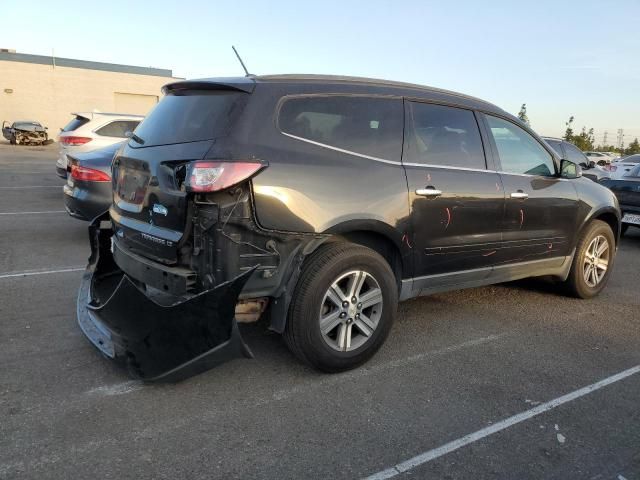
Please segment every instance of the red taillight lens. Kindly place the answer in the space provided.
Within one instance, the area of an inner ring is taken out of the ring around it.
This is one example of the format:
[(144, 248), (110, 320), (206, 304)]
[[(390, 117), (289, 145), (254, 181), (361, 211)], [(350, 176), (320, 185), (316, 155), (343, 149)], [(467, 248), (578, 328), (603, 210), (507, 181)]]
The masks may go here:
[(248, 179), (254, 175), (264, 167), (263, 163), (253, 162), (218, 162), (205, 161), (201, 162), (195, 162), (190, 165), (186, 187), (188, 191), (197, 192), (211, 192), (223, 190)]
[(71, 165), (71, 177), (76, 180), (84, 181), (101, 182), (107, 182), (111, 181), (110, 175), (102, 171), (88, 168), (76, 165)]
[(59, 142), (64, 145), (69, 146), (73, 146), (86, 144), (93, 139), (89, 137), (67, 136), (59, 136)]

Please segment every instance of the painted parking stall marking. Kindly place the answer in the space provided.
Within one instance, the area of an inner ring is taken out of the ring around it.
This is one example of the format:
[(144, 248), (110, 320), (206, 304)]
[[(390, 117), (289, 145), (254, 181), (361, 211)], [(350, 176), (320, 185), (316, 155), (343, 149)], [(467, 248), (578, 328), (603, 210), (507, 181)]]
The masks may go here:
[(49, 211), (41, 211), (19, 212), (0, 212), (1, 217), (2, 216), (18, 215), (41, 214), (50, 214), (67, 213), (66, 210), (53, 210)]
[(433, 449), (420, 454), (412, 458), (369, 476), (364, 480), (382, 480), (392, 478), (400, 474), (411, 470), (463, 447), (548, 411), (596, 391), (607, 386), (627, 378), (640, 372), (640, 365), (631, 368), (587, 386), (542, 404), (536, 407), (500, 421), (488, 427), (482, 429)]
[(64, 273), (84, 271), (86, 267), (69, 267), (65, 268), (48, 270), (35, 270), (19, 272), (8, 272), (0, 275), (0, 279), (12, 278), (51, 274)]

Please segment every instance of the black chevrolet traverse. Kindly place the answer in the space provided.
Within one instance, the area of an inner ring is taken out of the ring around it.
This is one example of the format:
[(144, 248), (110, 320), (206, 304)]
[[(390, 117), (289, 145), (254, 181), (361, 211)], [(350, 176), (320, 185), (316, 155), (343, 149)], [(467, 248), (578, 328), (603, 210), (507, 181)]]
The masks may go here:
[(109, 211), (90, 227), (93, 253), (78, 298), (78, 320), (83, 331), (102, 352), (127, 364), (133, 374), (149, 380), (172, 380), (196, 373), (237, 354), (251, 355), (235, 323), (264, 317), (300, 360), (324, 371), (339, 371), (362, 364), (382, 345), (391, 328), (400, 301), (421, 295), (537, 276), (553, 276), (567, 292), (581, 298), (592, 298), (604, 288), (611, 273), (620, 231), (620, 210), (612, 192), (582, 176), (578, 165), (560, 157), (526, 125), (494, 105), (465, 95), (411, 84), (348, 77), (287, 75), (181, 81), (164, 86), (165, 97), (139, 126), (112, 164), (113, 201)]

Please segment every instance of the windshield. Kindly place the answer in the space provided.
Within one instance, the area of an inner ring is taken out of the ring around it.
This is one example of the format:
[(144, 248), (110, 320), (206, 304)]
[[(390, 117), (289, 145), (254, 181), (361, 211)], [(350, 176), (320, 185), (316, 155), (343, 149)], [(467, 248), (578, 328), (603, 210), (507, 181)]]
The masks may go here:
[(230, 117), (239, 110), (243, 99), (248, 94), (228, 91), (189, 91), (172, 94), (164, 97), (135, 130), (135, 134), (129, 143), (131, 147), (142, 147), (208, 140), (224, 135), (230, 123)]

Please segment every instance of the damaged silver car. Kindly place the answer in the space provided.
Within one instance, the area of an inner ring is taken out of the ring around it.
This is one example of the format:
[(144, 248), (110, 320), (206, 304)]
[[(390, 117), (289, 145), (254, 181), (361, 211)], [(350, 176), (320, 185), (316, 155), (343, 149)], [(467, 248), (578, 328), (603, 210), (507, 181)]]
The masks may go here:
[(11, 124), (3, 120), (2, 131), (3, 136), (13, 145), (45, 145), (48, 141), (48, 128), (43, 126), (38, 121), (16, 121)]

